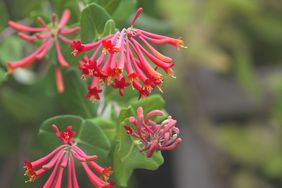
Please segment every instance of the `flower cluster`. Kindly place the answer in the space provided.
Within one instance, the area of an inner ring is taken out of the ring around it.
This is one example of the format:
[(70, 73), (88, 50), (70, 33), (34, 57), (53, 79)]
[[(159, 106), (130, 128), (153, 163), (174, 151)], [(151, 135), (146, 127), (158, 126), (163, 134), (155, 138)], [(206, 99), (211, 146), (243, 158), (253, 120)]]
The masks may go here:
[[(163, 75), (156, 69), (160, 68), (164, 70), (167, 74), (173, 77), (173, 72), (171, 68), (175, 65), (172, 59), (162, 54), (153, 47), (150, 43), (159, 45), (162, 44), (168, 44), (178, 48), (183, 46), (183, 41), (180, 39), (176, 39), (152, 33), (139, 29), (133, 27), (136, 20), (142, 12), (142, 8), (139, 8), (132, 22), (131, 27), (123, 29), (105, 37), (96, 42), (88, 44), (83, 44), (79, 41), (74, 41), (71, 46), (73, 49), (73, 55), (76, 56), (83, 52), (94, 50), (93, 55), (89, 58), (83, 58), (79, 64), (79, 69), (81, 70), (83, 79), (88, 77), (93, 79), (92, 83), (88, 88), (88, 98), (95, 100), (99, 100), (99, 94), (102, 90), (98, 87), (105, 82), (105, 81), (114, 88), (119, 89), (119, 94), (123, 96), (125, 88), (131, 85), (139, 92), (139, 98), (143, 96), (148, 96), (152, 90), (156, 87), (161, 91), (160, 85), (163, 81)], [(145, 47), (141, 45), (143, 43)]]
[[(109, 188), (113, 187), (113, 182), (107, 182), (112, 172), (112, 168), (108, 167), (104, 168), (93, 161), (98, 157), (96, 155), (90, 156), (86, 155), (81, 149), (72, 142), (75, 134), (72, 130), (72, 126), (68, 126), (64, 132), (60, 132), (56, 125), (51, 125), (55, 133), (60, 139), (64, 144), (58, 147), (53, 151), (47, 155), (33, 162), (25, 161), (25, 165), (24, 169), (25, 171), (25, 175), (29, 177), (29, 180), (26, 182), (33, 182), (37, 179), (43, 174), (49, 170), (53, 168), (53, 170), (48, 179), (44, 184), (43, 188), (50, 188), (52, 187), (57, 188), (61, 187), (63, 174), (66, 167), (67, 169), (67, 187), (79, 188), (79, 186), (76, 175), (75, 164), (75, 160), (80, 162), (92, 184), (98, 188)], [(99, 178), (92, 170), (96, 171), (100, 176)]]
[[(60, 41), (71, 45), (73, 41), (65, 37), (64, 35), (69, 35), (80, 31), (80, 27), (66, 28), (65, 27), (71, 15), (70, 11), (67, 8), (63, 13), (61, 18), (59, 22), (56, 21), (56, 15), (52, 13), (52, 24), (48, 26), (40, 16), (37, 20), (42, 27), (31, 27), (27, 26), (11, 21), (8, 22), (8, 25), (12, 28), (18, 31), (18, 36), (27, 41), (34, 41), (41, 40), (42, 42), (39, 48), (35, 50), (32, 54), (18, 61), (14, 62), (8, 62), (7, 67), (8, 65), (8, 71), (9, 73), (13, 72), (16, 68), (25, 68), (30, 66), (37, 60), (41, 60), (46, 54), (53, 44), (56, 47), (57, 57), (59, 64), (56, 64), (55, 72), (57, 88), (60, 93), (64, 91), (64, 84), (61, 69), (69, 67), (68, 63), (63, 56), (60, 46)], [(25, 33), (33, 33), (30, 35)]]
[(139, 107), (137, 110), (137, 119), (134, 117), (130, 117), (129, 120), (136, 128), (136, 131), (127, 125), (124, 126), (127, 134), (132, 136), (136, 138), (142, 142), (144, 146), (140, 151), (147, 151), (147, 157), (151, 157), (155, 151), (162, 150), (170, 150), (175, 149), (178, 144), (183, 140), (177, 137), (179, 133), (179, 129), (175, 126), (177, 121), (172, 119), (170, 116), (159, 124), (150, 119), (155, 116), (161, 116), (165, 114), (159, 110), (154, 110), (150, 112), (144, 117), (143, 108)]

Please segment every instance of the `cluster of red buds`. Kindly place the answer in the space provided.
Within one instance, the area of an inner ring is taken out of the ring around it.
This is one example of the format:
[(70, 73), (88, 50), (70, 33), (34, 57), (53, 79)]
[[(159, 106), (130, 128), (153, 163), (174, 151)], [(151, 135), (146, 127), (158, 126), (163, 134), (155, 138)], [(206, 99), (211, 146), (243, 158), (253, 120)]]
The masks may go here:
[[(55, 133), (60, 139), (64, 144), (58, 147), (53, 151), (47, 155), (33, 162), (25, 161), (25, 165), (24, 169), (25, 171), (25, 175), (29, 177), (29, 180), (25, 182), (33, 182), (37, 179), (43, 174), (49, 170), (53, 168), (53, 170), (48, 179), (44, 184), (43, 188), (60, 188), (62, 183), (62, 179), (65, 167), (67, 170), (67, 188), (79, 188), (79, 186), (76, 175), (75, 164), (75, 160), (80, 162), (92, 184), (98, 188), (109, 188), (113, 187), (113, 182), (107, 182), (112, 172), (112, 168), (108, 167), (104, 168), (93, 161), (98, 157), (96, 155), (90, 156), (86, 155), (84, 151), (74, 144), (73, 143), (73, 137), (76, 133), (72, 131), (72, 126), (68, 126), (64, 132), (60, 132), (56, 125), (51, 125)], [(92, 170), (98, 173), (100, 176), (99, 178)]]
[(159, 124), (151, 119), (155, 116), (162, 116), (165, 114), (159, 110), (154, 110), (150, 112), (144, 117), (143, 108), (139, 107), (137, 110), (137, 118), (130, 116), (129, 121), (135, 126), (136, 130), (135, 132), (130, 126), (126, 125), (124, 127), (127, 134), (132, 136), (136, 138), (142, 142), (143, 146), (140, 150), (141, 152), (146, 151), (147, 153), (147, 157), (151, 157), (155, 151), (167, 150), (171, 150), (176, 148), (176, 146), (183, 140), (180, 138), (178, 138), (179, 130), (176, 126), (177, 121), (171, 118), (170, 116)]
[[(79, 41), (74, 41), (71, 46), (73, 50), (73, 55), (76, 56), (83, 52), (95, 50), (90, 58), (84, 57), (79, 64), (79, 69), (81, 70), (83, 79), (88, 77), (93, 79), (92, 83), (88, 88), (88, 93), (87, 97), (93, 100), (100, 100), (99, 93), (103, 91), (98, 87), (106, 81), (108, 85), (112, 85), (113, 88), (119, 89), (119, 94), (123, 96), (125, 88), (131, 85), (139, 92), (139, 98), (143, 96), (147, 97), (156, 86), (162, 92), (160, 85), (163, 81), (163, 75), (156, 69), (160, 68), (164, 70), (167, 74), (173, 77), (173, 72), (171, 68), (175, 65), (172, 59), (162, 54), (153, 47), (150, 43), (159, 45), (162, 44), (168, 44), (178, 48), (183, 47), (183, 41), (180, 39), (176, 39), (161, 35), (151, 33), (140, 29), (134, 28), (134, 24), (136, 20), (142, 12), (142, 8), (139, 8), (129, 28), (124, 28), (120, 31), (118, 31), (114, 34), (109, 35), (93, 43), (83, 44)], [(145, 47), (141, 45), (143, 43)]]
[[(8, 70), (9, 74), (18, 68), (25, 68), (30, 66), (37, 60), (43, 59), (46, 54), (53, 44), (55, 46), (57, 54), (57, 58), (59, 63), (57, 63), (55, 69), (56, 81), (58, 92), (62, 93), (64, 90), (64, 84), (61, 69), (69, 67), (68, 63), (63, 56), (60, 46), (60, 41), (71, 45), (73, 41), (65, 37), (64, 35), (68, 35), (76, 33), (80, 31), (80, 27), (66, 28), (65, 27), (71, 15), (70, 11), (66, 9), (63, 13), (61, 18), (59, 22), (56, 21), (56, 14), (52, 14), (52, 24), (47, 25), (40, 16), (37, 20), (42, 27), (31, 27), (27, 26), (11, 21), (7, 22), (9, 26), (19, 32), (18, 36), (27, 41), (34, 41), (41, 40), (42, 44), (33, 53), (26, 57), (18, 61), (14, 62), (8, 62)], [(32, 33), (30, 35), (25, 33)]]

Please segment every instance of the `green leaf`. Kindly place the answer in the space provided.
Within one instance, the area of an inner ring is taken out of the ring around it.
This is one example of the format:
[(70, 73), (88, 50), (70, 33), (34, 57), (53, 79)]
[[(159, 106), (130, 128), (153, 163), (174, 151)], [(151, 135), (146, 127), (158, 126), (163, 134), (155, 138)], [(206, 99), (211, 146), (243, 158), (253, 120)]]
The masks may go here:
[[(141, 106), (143, 109), (145, 114), (153, 110), (159, 109), (164, 111), (165, 103), (164, 99), (159, 95), (152, 95), (148, 97), (140, 100), (134, 99), (129, 102), (130, 106), (126, 108), (122, 108), (120, 113), (118, 121), (119, 123), (123, 121), (129, 117), (130, 116), (135, 116), (137, 108)], [(162, 117), (158, 117), (159, 121), (160, 120), (164, 119)]]
[(68, 125), (72, 125), (73, 129), (76, 133), (76, 135), (74, 138), (74, 142), (76, 143), (84, 150), (90, 155), (97, 155), (101, 160), (105, 159), (108, 155), (110, 151), (111, 145), (109, 139), (99, 125), (96, 124), (95, 121), (89, 120), (85, 120), (79, 116), (69, 115), (64, 115), (60, 116), (57, 116), (49, 119), (43, 122), (42, 126), (40, 127), (39, 134), (43, 139), (48, 148), (52, 148), (56, 147), (61, 144), (61, 142), (54, 133), (51, 127), (52, 124), (56, 124), (60, 130), (60, 131), (64, 131)]
[(146, 98), (145, 98), (139, 100), (135, 99), (130, 102), (132, 103), (130, 103), (135, 110), (135, 112), (137, 108), (141, 106), (144, 110), (144, 113), (148, 113), (150, 111), (157, 109), (161, 110), (164, 109), (165, 105), (165, 101), (164, 100), (160, 95), (156, 94), (157, 95), (152, 95)]
[(104, 8), (94, 3), (88, 6), (82, 11), (81, 18), (80, 26), (81, 28), (81, 39), (83, 43), (87, 43), (92, 42), (99, 38), (101, 38), (104, 30), (104, 27), (106, 23), (109, 19), (111, 19), (109, 14), (108, 14)]
[[(105, 0), (107, 1), (103, 0), (92, 0), (92, 2), (94, 1), (96, 3), (100, 5), (105, 8), (106, 11), (111, 14), (117, 9), (119, 4), (120, 4), (121, 0)], [(89, 0), (88, 1), (89, 3)]]
[(98, 105), (98, 102), (93, 103), (85, 97), (87, 93), (87, 82), (81, 79), (78, 72), (74, 70), (68, 70), (64, 76), (65, 80), (65, 89), (64, 93), (60, 96), (62, 104), (66, 112), (66, 113), (79, 115), (86, 118), (91, 118), (96, 116), (97, 109)]
[(110, 152), (111, 146), (109, 139), (100, 127), (100, 126), (95, 123), (91, 120), (86, 120), (83, 124), (78, 135), (75, 139), (76, 142), (81, 145), (89, 152), (91, 153), (91, 155), (95, 154), (102, 160), (106, 158)]
[(155, 170), (157, 169), (163, 164), (164, 160), (161, 154), (161, 152), (155, 152), (153, 156), (149, 159), (146, 155), (146, 153), (142, 153), (140, 152), (138, 147), (138, 143), (135, 142), (133, 138), (127, 135), (124, 130), (123, 126), (126, 122), (122, 122), (119, 127), (118, 135), (117, 140), (118, 138), (119, 142), (116, 146), (114, 153), (114, 156), (113, 167), (115, 170), (114, 176), (116, 184), (122, 186), (127, 186), (128, 181), (130, 177), (135, 169), (140, 169)]
[(137, 0), (121, 0), (121, 1), (118, 7), (115, 12), (114, 12), (112, 16), (116, 23), (121, 24), (125, 22), (129, 17), (132, 14), (136, 11), (137, 7)]
[(121, 109), (118, 122), (120, 123), (130, 116), (130, 115), (134, 113), (133, 108), (132, 110), (132, 106), (128, 106), (130, 107), (124, 108)]
[(101, 128), (110, 141), (113, 141), (116, 135), (116, 130), (117, 126), (116, 123), (110, 120), (99, 117), (95, 118), (90, 120), (92, 121), (92, 122)]
[(115, 23), (114, 20), (111, 19), (107, 21), (105, 25), (103, 33), (103, 37), (105, 37), (106, 36), (114, 33), (116, 29), (115, 27)]

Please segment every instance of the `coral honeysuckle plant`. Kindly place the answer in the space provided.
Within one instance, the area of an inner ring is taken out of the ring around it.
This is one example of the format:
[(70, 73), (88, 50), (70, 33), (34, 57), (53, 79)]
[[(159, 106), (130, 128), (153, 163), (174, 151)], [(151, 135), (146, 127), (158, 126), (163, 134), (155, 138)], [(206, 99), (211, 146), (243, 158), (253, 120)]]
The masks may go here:
[[(157, 45), (164, 44), (168, 44), (178, 48), (183, 47), (183, 42), (181, 39), (177, 39), (148, 32), (134, 27), (135, 22), (142, 12), (142, 8), (139, 8), (129, 28), (124, 28), (99, 40), (89, 44), (83, 44), (79, 41), (74, 41), (72, 45), (74, 57), (82, 52), (87, 51), (94, 50), (94, 51), (90, 58), (84, 58), (80, 63), (79, 68), (82, 72), (82, 78), (89, 77), (93, 77), (93, 80), (91, 84), (88, 88), (88, 98), (95, 100), (99, 100), (99, 95), (97, 95), (103, 91), (99, 89), (99, 85), (104, 84), (104, 80), (107, 79), (107, 85), (110, 85), (114, 78), (114, 82), (111, 87), (118, 89), (121, 96), (123, 96), (123, 89), (131, 84), (139, 93), (139, 98), (142, 96), (148, 96), (153, 88), (157, 87), (161, 90), (160, 85), (163, 81), (163, 75), (157, 71), (157, 68), (163, 69), (167, 74), (173, 77), (171, 67), (174, 66), (173, 60), (157, 51), (154, 47), (149, 44), (149, 42), (153, 43)], [(142, 43), (149, 49), (147, 50), (141, 45)], [(147, 58), (153, 63), (152, 65), (148, 62)]]
[[(164, 81), (164, 73), (174, 78), (172, 67), (176, 64), (173, 59), (160, 52), (160, 47), (164, 45), (171, 45), (178, 49), (185, 46), (181, 38), (174, 38), (143, 30), (141, 24), (137, 28), (136, 23), (142, 12), (143, 8), (127, 8), (119, 1), (99, 2), (99, 4), (83, 1), (79, 3), (72, 1), (70, 7), (65, 8), (63, 4), (59, 7), (54, 4), (54, 9), (57, 14), (52, 12), (48, 22), (48, 14), (37, 18), (38, 24), (31, 21), (25, 22), (8, 21), (8, 26), (18, 33), (18, 40), (23, 39), (28, 42), (32, 42), (36, 49), (24, 57), (13, 58), (6, 63), (8, 75), (19, 74), (17, 70), (24, 69), (33, 70), (38, 77), (35, 82), (42, 83), (40, 79), (50, 80), (49, 76), (41, 77), (42, 71), (38, 71), (37, 67), (45, 64), (55, 68), (55, 79), (58, 92), (51, 100), (58, 96), (62, 109), (62, 113), (69, 113), (73, 115), (59, 115), (45, 120), (39, 129), (39, 136), (33, 140), (41, 140), (41, 155), (31, 153), (31, 158), (40, 158), (34, 161), (27, 160), (22, 161), (26, 182), (43, 188), (57, 188), (64, 187), (73, 188), (93, 186), (99, 188), (109, 188), (115, 185), (126, 187), (134, 169), (141, 168), (154, 171), (164, 162), (161, 151), (176, 149), (182, 140), (179, 136), (180, 130), (176, 126), (177, 121), (167, 114), (164, 108), (164, 99), (159, 95), (151, 94), (154, 88), (158, 88), (163, 93), (161, 86)], [(123, 14), (132, 15), (130, 27), (120, 27), (115, 22), (115, 18), (120, 14), (120, 10), (126, 10)], [(37, 98), (33, 98), (31, 103), (37, 103)], [(48, 87), (41, 83), (40, 88)], [(73, 14), (75, 19), (70, 19)], [(31, 46), (22, 46), (27, 48)]]

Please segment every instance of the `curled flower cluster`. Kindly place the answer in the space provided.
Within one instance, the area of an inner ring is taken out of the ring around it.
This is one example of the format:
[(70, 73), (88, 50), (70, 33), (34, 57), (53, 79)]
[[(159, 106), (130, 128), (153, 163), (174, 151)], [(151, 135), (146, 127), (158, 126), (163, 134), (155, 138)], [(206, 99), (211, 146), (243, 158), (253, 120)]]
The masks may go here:
[[(25, 175), (29, 177), (29, 180), (25, 182), (33, 182), (37, 179), (43, 174), (49, 170), (53, 168), (53, 170), (48, 179), (44, 184), (43, 188), (60, 188), (62, 183), (62, 179), (65, 167), (67, 170), (67, 188), (79, 188), (79, 186), (76, 175), (75, 164), (75, 160), (80, 162), (92, 184), (98, 188), (109, 188), (113, 187), (113, 182), (107, 182), (112, 172), (112, 168), (108, 167), (104, 168), (93, 161), (98, 157), (96, 155), (90, 156), (86, 155), (81, 149), (72, 142), (75, 134), (72, 130), (72, 126), (68, 126), (64, 132), (60, 132), (56, 125), (51, 125), (55, 133), (60, 139), (64, 144), (58, 147), (53, 151), (47, 155), (33, 162), (25, 161), (25, 165), (24, 169), (25, 171)], [(100, 176), (99, 178), (92, 170), (96, 171)]]
[[(37, 20), (42, 27), (31, 27), (27, 26), (11, 21), (8, 22), (8, 25), (12, 28), (18, 31), (18, 36), (27, 41), (34, 41), (41, 40), (43, 43), (33, 53), (26, 57), (18, 61), (14, 62), (8, 62), (8, 70), (9, 74), (18, 68), (25, 68), (30, 66), (37, 60), (42, 60), (52, 45), (55, 45), (56, 50), (57, 54), (57, 57), (59, 64), (56, 64), (55, 72), (57, 88), (60, 93), (64, 91), (64, 84), (61, 69), (69, 67), (68, 63), (63, 56), (60, 46), (60, 41), (71, 45), (73, 41), (64, 36), (76, 33), (80, 31), (80, 27), (66, 28), (65, 27), (71, 15), (70, 11), (67, 9), (63, 12), (62, 17), (57, 24), (56, 18), (56, 14), (52, 14), (52, 24), (48, 26), (40, 16)], [(33, 33), (30, 35), (25, 33)]]
[[(139, 29), (133, 27), (136, 20), (142, 12), (142, 8), (139, 8), (132, 22), (131, 27), (122, 29), (114, 34), (107, 36), (96, 42), (88, 44), (83, 44), (79, 41), (74, 41), (71, 46), (73, 49), (73, 55), (76, 56), (83, 52), (94, 50), (93, 54), (89, 59), (86, 57), (81, 60), (79, 64), (79, 69), (81, 70), (83, 79), (88, 77), (93, 79), (91, 84), (88, 88), (88, 98), (95, 100), (100, 100), (99, 94), (102, 90), (98, 87), (107, 80), (107, 84), (112, 86), (114, 88), (119, 89), (119, 94), (123, 96), (125, 88), (131, 85), (139, 92), (139, 98), (143, 96), (148, 96), (152, 90), (156, 87), (161, 91), (161, 87), (160, 86), (163, 81), (163, 75), (156, 69), (160, 68), (164, 70), (167, 74), (173, 77), (173, 72), (171, 68), (175, 65), (172, 59), (162, 54), (153, 47), (150, 43), (159, 45), (162, 44), (168, 44), (178, 48), (183, 46), (183, 41), (180, 39), (176, 39), (152, 33)], [(144, 44), (145, 48), (140, 44)]]
[(147, 153), (147, 157), (151, 157), (155, 151), (167, 150), (171, 150), (176, 148), (176, 146), (183, 140), (180, 138), (178, 138), (179, 130), (176, 126), (177, 121), (171, 118), (170, 116), (159, 124), (150, 119), (155, 116), (161, 116), (165, 114), (159, 110), (154, 110), (150, 112), (144, 117), (143, 108), (139, 107), (137, 110), (137, 118), (133, 117), (130, 117), (129, 120), (136, 128), (135, 132), (130, 126), (126, 125), (124, 127), (127, 134), (132, 136), (136, 138), (142, 142), (144, 146), (140, 150), (141, 152), (146, 151)]

